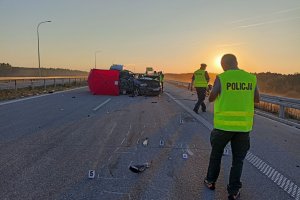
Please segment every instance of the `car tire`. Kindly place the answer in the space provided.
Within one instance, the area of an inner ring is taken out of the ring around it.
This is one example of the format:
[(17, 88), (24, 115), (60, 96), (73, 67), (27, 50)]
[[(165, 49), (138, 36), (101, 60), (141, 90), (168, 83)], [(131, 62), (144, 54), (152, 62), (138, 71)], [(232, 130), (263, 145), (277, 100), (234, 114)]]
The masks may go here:
[(141, 93), (139, 88), (135, 88), (133, 92), (135, 96), (141, 96)]

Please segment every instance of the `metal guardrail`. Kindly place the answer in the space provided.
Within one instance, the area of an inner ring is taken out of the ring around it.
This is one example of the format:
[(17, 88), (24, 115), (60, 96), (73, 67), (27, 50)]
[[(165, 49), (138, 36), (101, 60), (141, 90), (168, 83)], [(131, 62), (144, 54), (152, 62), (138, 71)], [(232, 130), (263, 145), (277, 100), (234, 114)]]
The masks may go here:
[(284, 119), (285, 117), (285, 108), (291, 108), (295, 109), (300, 110), (300, 100), (298, 99), (289, 98), (283, 97), (274, 96), (263, 94), (259, 95), (261, 96), (260, 100), (264, 102), (270, 103), (272, 104), (279, 105), (279, 117)]
[(74, 82), (76, 83), (77, 81), (80, 82), (85, 81), (87, 80), (87, 76), (57, 76), (53, 77), (0, 77), (0, 90), (7, 89), (14, 89), (16, 90), (22, 88), (31, 87), (31, 88), (43, 86), (45, 88), (50, 85), (53, 85), (54, 87), (58, 84), (62, 84), (63, 85), (67, 83), (70, 84)]
[[(285, 108), (292, 108), (298, 110), (300, 110), (300, 99), (296, 99), (283, 97), (273, 96), (264, 94), (260, 94), (260, 101), (269, 103), (277, 105), (279, 105), (279, 118), (285, 119)], [(191, 83), (175, 81), (173, 80), (167, 80), (165, 81), (179, 86), (187, 87), (189, 90), (191, 86)]]

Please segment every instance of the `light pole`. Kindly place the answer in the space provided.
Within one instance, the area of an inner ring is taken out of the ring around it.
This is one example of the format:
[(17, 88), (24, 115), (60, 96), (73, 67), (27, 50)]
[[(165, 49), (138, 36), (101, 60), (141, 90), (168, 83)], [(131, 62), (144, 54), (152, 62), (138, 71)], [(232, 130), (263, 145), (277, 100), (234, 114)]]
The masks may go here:
[(96, 51), (95, 52), (95, 70), (96, 68), (96, 54), (102, 51), (100, 50)]
[(40, 57), (39, 44), (39, 26), (43, 23), (47, 23), (52, 21), (42, 21), (44, 22), (40, 22), (37, 27), (37, 31), (38, 43), (38, 56), (39, 70), (39, 76), (41, 77), (40, 61)]

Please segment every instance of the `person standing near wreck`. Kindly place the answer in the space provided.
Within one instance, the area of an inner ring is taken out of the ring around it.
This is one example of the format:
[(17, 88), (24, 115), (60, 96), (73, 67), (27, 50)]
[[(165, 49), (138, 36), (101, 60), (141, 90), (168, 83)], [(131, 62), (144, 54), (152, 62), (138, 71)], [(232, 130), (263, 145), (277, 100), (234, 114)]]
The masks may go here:
[(193, 75), (192, 79), (191, 88), (194, 86), (196, 90), (198, 98), (198, 100), (194, 107), (193, 111), (198, 114), (199, 114), (198, 111), (201, 104), (201, 108), (202, 112), (206, 112), (206, 106), (204, 102), (206, 96), (206, 92), (209, 79), (209, 76), (206, 70), (207, 65), (203, 63), (202, 62), (200, 69), (196, 70)]
[(212, 148), (210, 156), (208, 171), (204, 183), (209, 189), (214, 190), (215, 188), (215, 184), (219, 176), (221, 161), (224, 149), (228, 142), (231, 142), (232, 155), (233, 157), (229, 180), (229, 184), (227, 185), (228, 199), (233, 200), (238, 199), (242, 185), (240, 178), (242, 174), (243, 162), (250, 147), (250, 140), (249, 133), (252, 129), (254, 113), (254, 103), (259, 103), (259, 93), (257, 85), (256, 76), (238, 68), (238, 63), (236, 57), (232, 54), (225, 54), (221, 60), (221, 65), (224, 71), (224, 72), (217, 76), (211, 93), (209, 97), (209, 102), (215, 101), (214, 106), (214, 128), (211, 133), (210, 139)]

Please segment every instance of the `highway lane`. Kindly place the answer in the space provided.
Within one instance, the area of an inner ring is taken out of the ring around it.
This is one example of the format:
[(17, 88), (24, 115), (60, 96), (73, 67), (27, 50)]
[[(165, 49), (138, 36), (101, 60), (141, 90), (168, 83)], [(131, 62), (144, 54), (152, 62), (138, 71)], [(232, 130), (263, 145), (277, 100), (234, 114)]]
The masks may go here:
[[(217, 188), (215, 192), (208, 191), (202, 184), (206, 171), (210, 152), (209, 137), (210, 131), (185, 110), (179, 106), (165, 94), (160, 97), (135, 97), (121, 96), (115, 97), (91, 95), (86, 88), (50, 95), (42, 97), (0, 106), (1, 119), (0, 124), (0, 191), (1, 199), (151, 199), (226, 199), (226, 186), (231, 156), (225, 156)], [(273, 136), (269, 136), (266, 129), (257, 127), (262, 133), (252, 140), (252, 152), (268, 162), (299, 186), (299, 168), (292, 166), (299, 161), (299, 147), (295, 146), (299, 141), (298, 130), (290, 131), (288, 127), (275, 123), (277, 131), (285, 132), (289, 137), (279, 136), (273, 140)], [(294, 199), (262, 174), (251, 163), (246, 162), (243, 179), (244, 185), (242, 192), (242, 199)], [(151, 161), (150, 168), (140, 174), (134, 174), (127, 169), (130, 164), (139, 164)], [(167, 84), (166, 89), (172, 95), (182, 99), (187, 98), (186, 92)], [(96, 170), (96, 177), (88, 180), (88, 170)], [(194, 102), (189, 100), (181, 100), (186, 106), (191, 107)], [(142, 142), (145, 138), (149, 138), (149, 144), (143, 147)], [(213, 118), (210, 113), (205, 113), (205, 117), (208, 121)], [(277, 147), (275, 154), (266, 148)], [(288, 141), (286, 145), (280, 143), (283, 137)], [(286, 165), (280, 160), (281, 156), (285, 158)], [(184, 159), (182, 154), (187, 154), (188, 158)], [(267, 146), (264, 137), (269, 139)], [(165, 142), (163, 146), (159, 146), (161, 141)], [(287, 155), (281, 151), (285, 150)]]
[[(281, 181), (272, 184), (281, 186), (280, 189), (291, 186), (293, 191), (295, 189), (288, 181), (292, 182), (299, 186), (300, 174), (300, 148), (299, 144), (300, 140), (300, 130), (272, 120), (263, 117), (255, 114), (254, 130), (251, 133), (251, 147), (250, 152), (260, 158), (266, 165), (271, 166), (284, 176)], [(185, 104), (190, 109), (192, 110), (197, 98), (195, 92), (191, 92), (185, 89), (180, 89), (172, 85), (167, 85), (174, 98), (179, 100)], [(255, 184), (261, 185), (271, 191), (268, 183), (261, 184), (261, 178), (254, 179), (253, 166), (248, 162), (244, 171), (244, 178), (245, 182), (250, 181), (255, 188)], [(206, 102), (208, 106), (208, 113), (201, 113), (200, 116), (212, 124), (213, 124), (213, 104), (209, 104)], [(273, 178), (272, 171), (265, 166), (261, 166), (258, 164), (257, 166), (262, 168), (262, 172), (270, 176), (269, 179)], [(298, 200), (300, 198), (299, 191), (297, 189), (295, 196)], [(287, 199), (282, 197), (275, 195), (277, 197), (271, 199)], [(272, 182), (276, 180), (276, 173), (274, 180), (268, 180)], [(258, 195), (256, 199), (262, 199)], [(229, 166), (230, 161), (226, 162)], [(262, 191), (262, 194), (267, 193)], [(280, 175), (278, 179), (281, 179)]]
[[(127, 96), (112, 97), (91, 95), (86, 88), (64, 93), (60, 93), (0, 106), (0, 111), (2, 115), (1, 124), (0, 166), (1, 198), (14, 199), (114, 199), (118, 198), (141, 199), (178, 199), (183, 195), (183, 191), (189, 191), (189, 194), (183, 196), (193, 198), (201, 197), (201, 190), (204, 174), (198, 172), (203, 171), (207, 167), (203, 161), (200, 165), (192, 164), (197, 162), (199, 157), (203, 160), (207, 160), (209, 144), (199, 146), (198, 142), (205, 141), (196, 129), (206, 131), (204, 127), (195, 121), (173, 102), (164, 97), (160, 98), (154, 97), (149, 98), (139, 97), (131, 98)], [(130, 163), (138, 164), (151, 161), (151, 166), (145, 173), (138, 175), (132, 173), (127, 169)], [(87, 174), (89, 169), (96, 169), (96, 178), (88, 181)], [(188, 151), (188, 146), (190, 146), (189, 154), (194, 153), (188, 160), (182, 159), (182, 154)], [(141, 140), (149, 137), (149, 145), (145, 147), (141, 145)], [(109, 98), (112, 100), (95, 111), (95, 109)], [(180, 118), (193, 125), (186, 127), (188, 123), (180, 124)], [(162, 149), (159, 145), (162, 139), (165, 144)], [(196, 150), (205, 154), (195, 154)]]

